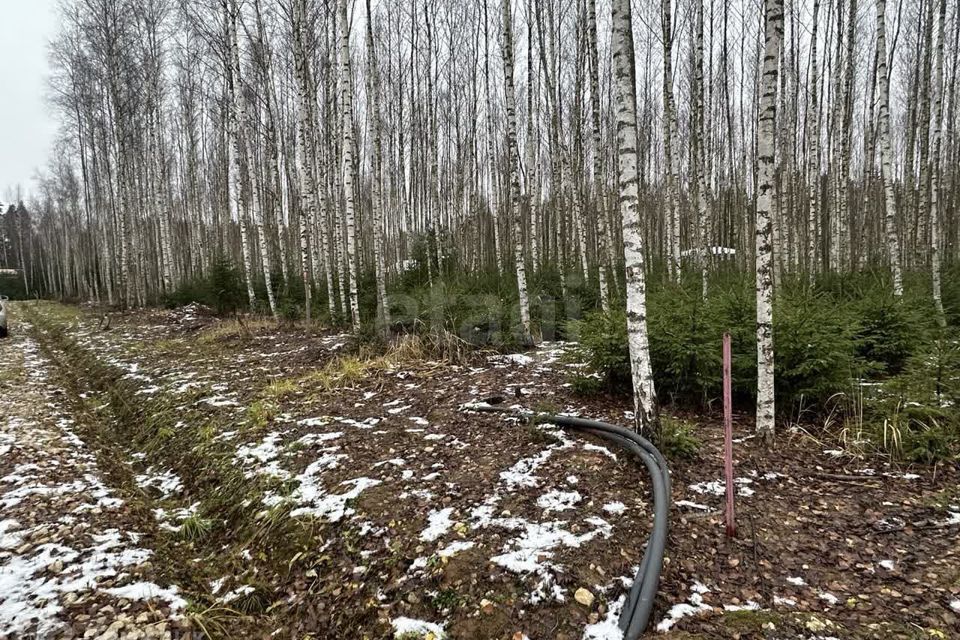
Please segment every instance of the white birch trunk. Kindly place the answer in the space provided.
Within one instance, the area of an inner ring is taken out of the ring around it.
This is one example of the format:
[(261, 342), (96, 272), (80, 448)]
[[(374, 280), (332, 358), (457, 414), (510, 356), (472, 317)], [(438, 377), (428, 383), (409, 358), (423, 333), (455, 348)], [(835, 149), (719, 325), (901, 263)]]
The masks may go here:
[(808, 161), (809, 167), (809, 183), (807, 227), (807, 257), (809, 277), (812, 282), (817, 269), (818, 264), (817, 251), (817, 231), (819, 227), (819, 215), (818, 204), (820, 177), (819, 139), (820, 125), (818, 114), (818, 76), (817, 49), (819, 0), (814, 0), (813, 9), (813, 24), (811, 44), (811, 51), (810, 104), (807, 114), (809, 141)]
[(936, 55), (934, 89), (935, 95), (934, 116), (931, 135), (932, 151), (929, 161), (929, 173), (931, 177), (930, 208), (930, 250), (932, 277), (932, 293), (937, 315), (937, 322), (941, 328), (946, 326), (941, 289), (941, 257), (940, 253), (941, 237), (940, 202), (940, 162), (942, 139), (942, 129), (944, 86), (943, 64), (946, 14), (946, 0), (940, 0), (938, 14), (938, 41)]
[[(311, 319), (312, 303), (312, 282), (310, 270), (309, 220), (315, 204), (315, 193), (313, 176), (309, 166), (309, 123), (307, 64), (303, 43), (303, 29), (305, 0), (294, 0), (293, 11), (293, 48), (294, 70), (297, 96), (296, 155), (296, 166), (299, 184), (299, 223), (301, 276), (305, 294), (305, 316), (308, 323)], [(331, 300), (333, 295), (332, 289), (329, 293)]]
[(880, 91), (879, 119), (882, 175), (885, 195), (885, 229), (887, 250), (893, 279), (893, 293), (898, 298), (902, 297), (903, 291), (900, 255), (900, 243), (896, 225), (897, 219), (892, 153), (890, 133), (889, 96), (889, 83), (886, 42), (885, 12), (886, 4), (885, 0), (876, 0), (877, 20), (877, 37), (878, 59), (877, 72)]
[(616, 126), (618, 149), (619, 197), (622, 220), (627, 299), (627, 325), (635, 408), (635, 417), (638, 430), (659, 437), (659, 423), (654, 382), (650, 360), (646, 313), (646, 294), (643, 239), (639, 210), (639, 187), (637, 163), (637, 120), (635, 62), (631, 8), (631, 0), (612, 0), (612, 42), (614, 69)]
[(357, 284), (356, 213), (356, 177), (354, 165), (354, 150), (352, 85), (349, 44), (349, 23), (347, 19), (347, 0), (339, 0), (340, 25), (341, 109), (343, 144), (343, 172), (345, 201), (344, 208), (346, 227), (346, 249), (347, 273), (349, 280), (349, 296), (350, 314), (354, 331), (360, 330), (360, 321)]
[(678, 177), (675, 170), (672, 133), (674, 129), (672, 59), (672, 12), (670, 0), (662, 0), (661, 7), (663, 46), (663, 128), (665, 173), (669, 222), (668, 226), (669, 268), (677, 283), (681, 281), (681, 244)]
[(514, 80), (512, 14), (510, 0), (502, 0), (502, 17), (503, 23), (502, 44), (502, 54), (505, 78), (505, 95), (507, 130), (507, 143), (508, 161), (507, 166), (512, 214), (514, 238), (514, 254), (518, 288), (520, 319), (525, 340), (531, 339), (532, 334), (523, 239), (520, 184), (519, 179), (519, 154), (517, 140), (517, 124)]
[(783, 32), (783, 0), (765, 0), (766, 17), (765, 24), (765, 47), (762, 69), (760, 106), (758, 127), (757, 186), (755, 246), (756, 257), (757, 351), (758, 376), (756, 430), (762, 439), (769, 443), (774, 438), (775, 424), (775, 388), (773, 326), (773, 246), (771, 208), (775, 162), (775, 131), (780, 40)]
[(608, 270), (613, 266), (609, 258), (612, 242), (603, 197), (603, 180), (601, 146), (600, 96), (599, 73), (599, 59), (597, 39), (596, 6), (595, 0), (588, 0), (587, 12), (590, 66), (591, 119), (593, 143), (593, 168), (594, 206), (598, 223), (598, 266), (601, 306), (604, 312), (610, 312), (610, 297), (607, 279)]
[(370, 7), (370, 0), (366, 0), (367, 18), (367, 67), (368, 92), (367, 101), (369, 133), (373, 149), (372, 168), (373, 175), (371, 184), (372, 228), (378, 307), (378, 318), (384, 331), (388, 331), (391, 321), (386, 289), (386, 267), (384, 257), (383, 224), (383, 180), (382, 169), (380, 89), (378, 71), (375, 56), (373, 32), (373, 18)]
[(235, 0), (231, 1), (227, 10), (230, 64), (229, 85), (232, 105), (229, 128), (230, 144), (232, 151), (232, 175), (237, 207), (237, 214), (240, 227), (243, 266), (249, 304), (251, 311), (255, 310), (256, 298), (252, 278), (252, 262), (248, 226), (248, 206), (243, 187), (243, 148), (241, 138), (242, 121), (244, 110), (242, 93), (240, 85), (239, 56), (237, 34), (237, 24), (239, 9)]

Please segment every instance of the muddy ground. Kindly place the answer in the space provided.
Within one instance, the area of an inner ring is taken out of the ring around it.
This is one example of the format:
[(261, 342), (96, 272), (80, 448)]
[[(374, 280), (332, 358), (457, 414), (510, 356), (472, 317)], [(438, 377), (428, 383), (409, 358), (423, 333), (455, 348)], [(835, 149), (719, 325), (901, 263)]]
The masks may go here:
[[(634, 459), (589, 438), (463, 407), (495, 396), (508, 405), (629, 423), (628, 398), (576, 396), (567, 379), (576, 366), (564, 345), (548, 344), (526, 354), (505, 355), (432, 348), (410, 340), (386, 350), (363, 347), (338, 332), (214, 318), (201, 308), (108, 315), (41, 302), (14, 306), (10, 339), (0, 342), (0, 612), (0, 637), (208, 637), (343, 638), (618, 638), (614, 619), (642, 554), (652, 517), (647, 477)], [(685, 416), (702, 445), (695, 459), (672, 460), (673, 502), (667, 559), (649, 636), (683, 638), (960, 638), (960, 476), (955, 466), (897, 467), (881, 458), (853, 456), (809, 428), (784, 432), (771, 452), (752, 439), (749, 417), (735, 419), (738, 537), (724, 537), (721, 452), (722, 432), (715, 416)]]

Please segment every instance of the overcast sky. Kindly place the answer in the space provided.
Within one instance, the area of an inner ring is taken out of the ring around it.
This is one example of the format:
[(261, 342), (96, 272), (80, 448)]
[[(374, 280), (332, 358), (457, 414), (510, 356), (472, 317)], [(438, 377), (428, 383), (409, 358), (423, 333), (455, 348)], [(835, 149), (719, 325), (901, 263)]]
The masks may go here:
[(0, 201), (7, 201), (8, 190), (19, 184), (28, 192), (33, 190), (35, 170), (45, 164), (56, 130), (56, 123), (45, 100), (48, 71), (47, 60), (47, 44), (55, 33), (55, 0), (0, 0)]

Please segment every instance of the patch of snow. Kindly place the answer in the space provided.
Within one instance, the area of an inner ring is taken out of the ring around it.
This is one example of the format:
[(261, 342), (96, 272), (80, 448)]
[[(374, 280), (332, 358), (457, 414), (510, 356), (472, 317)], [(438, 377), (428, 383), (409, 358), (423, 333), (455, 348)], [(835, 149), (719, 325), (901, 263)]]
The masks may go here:
[(699, 510), (707, 511), (711, 510), (709, 506), (685, 500), (681, 500), (674, 503), (676, 506)]
[(418, 635), (423, 638), (432, 633), (437, 640), (441, 640), (446, 637), (445, 631), (441, 625), (407, 617), (400, 617), (390, 620), (394, 630), (394, 638), (400, 638), (409, 634)]
[(829, 605), (832, 606), (837, 604), (839, 600), (836, 596), (828, 592), (824, 592), (819, 594), (818, 593), (818, 597)]
[(585, 521), (594, 525), (594, 529), (579, 535), (574, 534), (564, 528), (565, 522), (557, 521), (541, 523), (532, 523), (519, 519), (495, 520), (494, 524), (521, 531), (520, 536), (508, 542), (506, 552), (492, 558), (492, 562), (516, 573), (531, 573), (548, 574), (550, 566), (541, 561), (554, 557), (553, 550), (561, 546), (576, 548), (598, 536), (609, 538), (612, 533), (612, 526), (599, 518), (589, 518)]
[(204, 403), (216, 408), (227, 407), (235, 407), (240, 405), (237, 401), (222, 395), (216, 395), (204, 398), (203, 398), (195, 403), (196, 404)]
[(342, 436), (344, 432), (331, 432), (327, 433), (310, 433), (303, 436), (296, 441), (295, 442), (304, 446), (312, 446), (321, 443), (327, 442), (338, 438)]
[(709, 589), (704, 585), (696, 581), (691, 588), (691, 593), (687, 602), (680, 603), (672, 606), (665, 618), (658, 623), (656, 628), (658, 632), (664, 633), (669, 631), (675, 624), (685, 617), (695, 615), (703, 612), (712, 610), (712, 607), (703, 602), (703, 594), (708, 593)]
[(893, 571), (895, 568), (895, 562), (891, 560), (882, 560), (877, 564), (882, 568), (888, 571)]
[(388, 409), (388, 413), (392, 415), (396, 415), (401, 413), (413, 407), (410, 405), (404, 405), (402, 406), (396, 407)]
[(724, 605), (724, 610), (729, 612), (746, 611), (756, 611), (760, 609), (759, 604), (749, 599), (746, 603), (739, 605)]
[[(721, 480), (714, 480), (716, 481), (702, 482), (688, 486), (690, 490), (696, 493), (722, 496), (725, 495), (725, 481)], [(752, 479), (740, 477), (734, 480), (737, 490), (738, 496), (747, 497), (754, 495), (755, 491), (745, 485), (752, 485)]]
[(342, 417), (338, 417), (334, 420), (346, 425), (365, 430), (374, 428), (382, 419), (375, 417), (370, 417), (360, 421), (350, 418)]
[(157, 473), (151, 475), (152, 467), (147, 469), (147, 472), (136, 476), (137, 483), (142, 487), (154, 487), (158, 489), (164, 497), (180, 492), (183, 486), (180, 477), (171, 470), (167, 470)]
[(453, 508), (445, 508), (438, 511), (434, 509), (428, 516), (428, 526), (420, 535), (421, 540), (430, 542), (436, 540), (441, 537), (450, 530), (454, 523), (449, 517), (453, 512)]
[(622, 502), (616, 501), (605, 504), (602, 508), (606, 512), (617, 515), (626, 512), (626, 506)]
[(299, 420), (297, 424), (301, 426), (312, 427), (326, 426), (330, 423), (330, 418), (324, 416), (315, 417), (307, 418)]
[(500, 473), (500, 477), (509, 490), (518, 487), (536, 487), (539, 483), (539, 479), (533, 474), (550, 459), (555, 451), (573, 446), (573, 441), (566, 438), (561, 430), (554, 433), (561, 439), (561, 444), (552, 445), (534, 456), (520, 460), (509, 469)]
[(236, 455), (242, 463), (255, 468), (247, 473), (247, 478), (256, 475), (266, 475), (284, 479), (289, 478), (290, 473), (281, 468), (276, 460), (280, 452), (278, 445), (283, 435), (278, 432), (272, 432), (263, 438), (261, 442), (255, 445), (247, 444), (237, 447)]
[(374, 464), (372, 468), (377, 468), (382, 466), (389, 465), (400, 467), (406, 465), (406, 460), (402, 458), (394, 458), (388, 460), (382, 461)]
[(960, 613), (960, 599), (958, 599), (950, 602), (949, 607), (954, 611)]
[(584, 630), (583, 640), (622, 640), (624, 636), (619, 626), (619, 618), (625, 602), (626, 596), (620, 596), (616, 601), (610, 604), (606, 617), (598, 622), (587, 626)]
[(341, 482), (340, 486), (353, 486), (348, 491), (342, 494), (327, 494), (313, 476), (305, 474), (298, 477), (301, 483), (295, 494), (296, 499), (308, 505), (291, 511), (291, 516), (296, 517), (305, 515), (323, 518), (330, 522), (338, 522), (345, 516), (352, 515), (356, 511), (346, 506), (347, 502), (355, 499), (366, 489), (381, 484), (379, 480), (363, 477)]
[(539, 497), (536, 504), (547, 512), (554, 511), (558, 512), (573, 509), (575, 505), (582, 501), (582, 497), (580, 493), (576, 491), (566, 492), (554, 490)]
[(583, 449), (587, 451), (591, 451), (600, 453), (615, 461), (617, 460), (617, 455), (610, 451), (607, 447), (587, 442), (583, 444)]
[(151, 582), (137, 582), (132, 584), (119, 587), (104, 589), (105, 592), (115, 597), (130, 600), (162, 600), (173, 610), (180, 610), (187, 606), (187, 602), (179, 596), (175, 585), (165, 589)]
[(780, 606), (784, 606), (795, 607), (797, 603), (795, 599), (782, 597), (775, 595), (773, 600), (775, 605)]
[(0, 520), (0, 550), (17, 548), (23, 541), (23, 535), (27, 532), (21, 531), (17, 531), (20, 525), (16, 520), (10, 519)]
[(804, 586), (807, 584), (802, 577), (796, 576), (798, 577), (787, 577), (786, 580), (789, 584), (796, 586)]
[(960, 511), (950, 511), (950, 517), (942, 521), (937, 523), (938, 526), (945, 527), (952, 526), (960, 524)]
[(437, 553), (441, 557), (451, 557), (462, 551), (470, 549), (474, 547), (475, 543), (471, 541), (455, 541)]
[(243, 585), (223, 595), (219, 600), (224, 603), (228, 603), (233, 601), (240, 597), (254, 592), (255, 588), (249, 585)]

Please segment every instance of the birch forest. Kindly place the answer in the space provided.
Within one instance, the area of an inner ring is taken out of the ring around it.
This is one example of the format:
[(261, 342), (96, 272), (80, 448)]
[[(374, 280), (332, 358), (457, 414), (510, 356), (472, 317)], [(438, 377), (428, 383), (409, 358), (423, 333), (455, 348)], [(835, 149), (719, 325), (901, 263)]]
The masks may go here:
[(51, 45), (53, 99), (62, 121), (62, 134), (35, 200), (27, 288), (60, 297), (134, 308), (159, 303), (224, 260), (240, 270), (248, 308), (255, 313), (312, 316), (359, 329), (362, 323), (391, 324), (390, 293), (410, 268), (424, 269), (430, 285), (467, 274), (494, 274), (497, 288), (515, 290), (519, 333), (535, 339), (552, 320), (537, 316), (538, 299), (552, 288), (560, 302), (585, 289), (600, 307), (629, 306), (632, 353), (644, 352), (644, 281), (699, 280), (706, 298), (717, 270), (756, 271), (761, 391), (772, 379), (771, 302), (776, 283), (882, 267), (890, 271), (892, 293), (902, 297), (904, 272), (922, 272), (941, 315), (943, 269), (959, 256), (958, 12), (945, 1), (785, 2), (785, 6), (711, 1), (639, 2), (617, 23), (619, 3), (573, 0), (539, 2), (255, 1), (203, 2), (83, 0), (61, 6), (62, 32)]
[[(5, 358), (19, 374), (0, 375), (0, 395), (13, 398), (5, 455), (30, 419), (49, 425), (20, 452), (92, 448), (108, 487), (132, 505), (106, 531), (128, 531), (145, 512), (155, 565), (87, 594), (59, 581), (44, 594), (61, 608), (52, 613), (36, 603), (28, 571), (5, 556), (28, 537), (25, 512), (0, 513), (0, 568), (29, 586), (0, 595), (0, 638), (52, 637), (161, 637), (194, 631), (207, 637), (620, 639), (658, 632), (678, 637), (945, 638), (960, 634), (960, 492), (960, 3), (949, 0), (59, 0), (56, 35), (49, 43), (49, 102), (60, 131), (33, 189), (8, 196), (0, 207), (0, 293), (11, 297)], [(129, 620), (103, 613), (103, 592), (124, 599)], [(610, 432), (584, 418), (629, 427)]]

